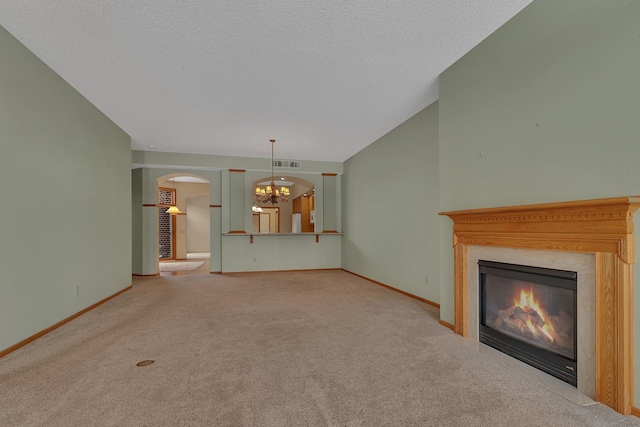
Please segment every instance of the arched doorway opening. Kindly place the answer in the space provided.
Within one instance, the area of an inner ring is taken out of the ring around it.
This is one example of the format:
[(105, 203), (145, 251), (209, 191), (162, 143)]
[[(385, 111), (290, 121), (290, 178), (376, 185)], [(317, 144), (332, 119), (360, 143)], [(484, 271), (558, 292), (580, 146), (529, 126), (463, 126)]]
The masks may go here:
[(315, 232), (314, 220), (315, 192), (314, 183), (302, 178), (282, 175), (274, 177), (274, 183), (279, 192), (283, 192), (281, 188), (285, 187), (288, 193), (287, 201), (282, 201), (274, 205), (258, 195), (267, 191), (267, 186), (271, 186), (271, 176), (265, 177), (253, 181), (252, 186), (255, 193), (252, 212), (253, 233), (284, 233)]
[[(210, 268), (210, 212), (209, 208), (210, 196), (210, 184), (208, 180), (200, 176), (188, 173), (173, 173), (157, 178), (157, 193), (158, 219), (157, 224), (158, 270), (161, 275), (186, 275), (209, 274)], [(167, 208), (173, 204), (181, 211), (176, 214), (167, 213)]]

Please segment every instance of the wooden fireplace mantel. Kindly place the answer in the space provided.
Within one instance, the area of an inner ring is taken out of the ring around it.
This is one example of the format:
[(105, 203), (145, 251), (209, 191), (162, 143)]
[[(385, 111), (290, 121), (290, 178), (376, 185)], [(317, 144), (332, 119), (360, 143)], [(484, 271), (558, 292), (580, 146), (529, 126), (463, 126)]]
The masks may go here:
[(633, 401), (633, 320), (632, 265), (634, 261), (633, 214), (640, 206), (640, 196), (577, 201), (442, 212), (453, 220), (454, 272), (454, 332), (467, 337), (467, 245), (474, 245), (590, 253), (596, 254), (596, 400), (603, 403), (624, 414), (630, 414)]

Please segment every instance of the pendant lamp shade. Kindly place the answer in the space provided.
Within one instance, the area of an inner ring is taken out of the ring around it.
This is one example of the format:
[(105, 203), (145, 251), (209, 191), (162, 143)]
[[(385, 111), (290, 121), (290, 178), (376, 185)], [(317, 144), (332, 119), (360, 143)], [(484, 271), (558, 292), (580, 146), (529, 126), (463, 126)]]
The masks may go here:
[(182, 213), (177, 206), (173, 205), (171, 205), (165, 212), (173, 215), (180, 214)]
[[(172, 204), (165, 212), (170, 214), (173, 215), (181, 214), (182, 213), (177, 206), (175, 199), (178, 198), (174, 195)], [(172, 189), (175, 195), (175, 191), (174, 184), (175, 178), (174, 178), (170, 181), (172, 181)]]

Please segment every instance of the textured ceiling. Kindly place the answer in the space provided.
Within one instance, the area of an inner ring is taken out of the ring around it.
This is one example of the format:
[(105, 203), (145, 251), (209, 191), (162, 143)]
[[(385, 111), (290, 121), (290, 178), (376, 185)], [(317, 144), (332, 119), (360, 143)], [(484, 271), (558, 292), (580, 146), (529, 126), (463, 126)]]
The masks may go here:
[(306, 160), (344, 161), (438, 98), (438, 74), (532, 1), (528, 0), (328, 0), (321, 1), (199, 0), (186, 1), (164, 0), (107, 1), (93, 0), (0, 0), (0, 24), (16, 37), (131, 136), (133, 149), (166, 151), (259, 157), (270, 157), (270, 138), (276, 138), (276, 158)]

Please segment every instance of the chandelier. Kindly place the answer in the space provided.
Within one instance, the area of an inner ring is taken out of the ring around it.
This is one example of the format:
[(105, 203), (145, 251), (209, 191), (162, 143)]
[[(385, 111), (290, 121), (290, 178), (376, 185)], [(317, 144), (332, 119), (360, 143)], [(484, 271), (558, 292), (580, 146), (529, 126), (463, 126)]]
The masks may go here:
[(290, 194), (290, 189), (282, 185), (280, 189), (276, 189), (274, 175), (274, 145), (276, 140), (272, 139), (270, 141), (272, 146), (271, 164), (272, 173), (270, 185), (266, 185), (265, 187), (257, 186), (255, 192), (256, 203), (261, 204), (271, 203), (272, 204), (276, 204), (280, 202), (287, 202)]

